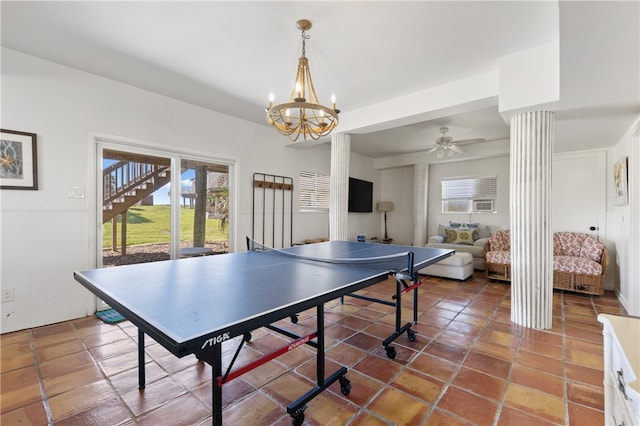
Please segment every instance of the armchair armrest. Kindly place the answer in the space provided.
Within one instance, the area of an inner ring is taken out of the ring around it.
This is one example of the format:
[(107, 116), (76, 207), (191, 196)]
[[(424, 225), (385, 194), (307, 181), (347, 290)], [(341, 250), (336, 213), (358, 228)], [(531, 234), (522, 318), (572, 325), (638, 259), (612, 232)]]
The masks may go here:
[(483, 249), (488, 242), (489, 240), (489, 237), (485, 237), (487, 238), (480, 238), (475, 241), (473, 245), (479, 247), (483, 247)]
[(428, 242), (429, 243), (434, 243), (441, 244), (445, 241), (444, 240), (445, 237), (440, 235), (437, 235), (429, 237)]

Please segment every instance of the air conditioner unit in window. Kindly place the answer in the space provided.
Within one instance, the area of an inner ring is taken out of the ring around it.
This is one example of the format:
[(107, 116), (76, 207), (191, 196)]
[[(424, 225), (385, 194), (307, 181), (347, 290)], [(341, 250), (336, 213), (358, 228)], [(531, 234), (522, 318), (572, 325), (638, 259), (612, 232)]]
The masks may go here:
[(493, 212), (494, 210), (494, 200), (492, 199), (484, 199), (482, 200), (474, 200), (473, 203), (473, 211), (478, 212)]

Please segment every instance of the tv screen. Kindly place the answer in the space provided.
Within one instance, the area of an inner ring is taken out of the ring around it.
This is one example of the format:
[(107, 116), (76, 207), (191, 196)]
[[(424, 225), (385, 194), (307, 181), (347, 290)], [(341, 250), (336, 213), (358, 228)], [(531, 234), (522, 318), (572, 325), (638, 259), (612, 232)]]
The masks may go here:
[(373, 183), (366, 181), (349, 177), (349, 186), (348, 209), (349, 212), (365, 212), (369, 213), (373, 212)]

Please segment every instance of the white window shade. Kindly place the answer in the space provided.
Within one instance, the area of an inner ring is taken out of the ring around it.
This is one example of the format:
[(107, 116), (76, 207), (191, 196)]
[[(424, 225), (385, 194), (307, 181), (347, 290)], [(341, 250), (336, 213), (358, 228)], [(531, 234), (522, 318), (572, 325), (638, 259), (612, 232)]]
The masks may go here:
[(442, 209), (443, 213), (456, 212), (493, 212), (497, 195), (497, 176), (491, 177), (474, 177), (452, 178), (442, 180)]
[(330, 176), (328, 175), (312, 172), (304, 171), (300, 171), (300, 182), (298, 186), (299, 190), (300, 202), (299, 206), (301, 210), (329, 210), (330, 182)]

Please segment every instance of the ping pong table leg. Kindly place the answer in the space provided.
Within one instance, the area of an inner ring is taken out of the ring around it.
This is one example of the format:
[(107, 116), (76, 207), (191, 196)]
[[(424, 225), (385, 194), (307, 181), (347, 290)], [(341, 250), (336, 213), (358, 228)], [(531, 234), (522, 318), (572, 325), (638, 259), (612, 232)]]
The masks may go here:
[(140, 329), (138, 329), (138, 364), (139, 386), (140, 391), (146, 387), (145, 369), (144, 336), (144, 332)]
[(215, 344), (207, 356), (208, 360), (205, 361), (210, 364), (212, 368), (212, 422), (214, 426), (222, 426), (222, 383), (217, 380), (223, 375), (222, 366), (222, 350), (220, 344)]

